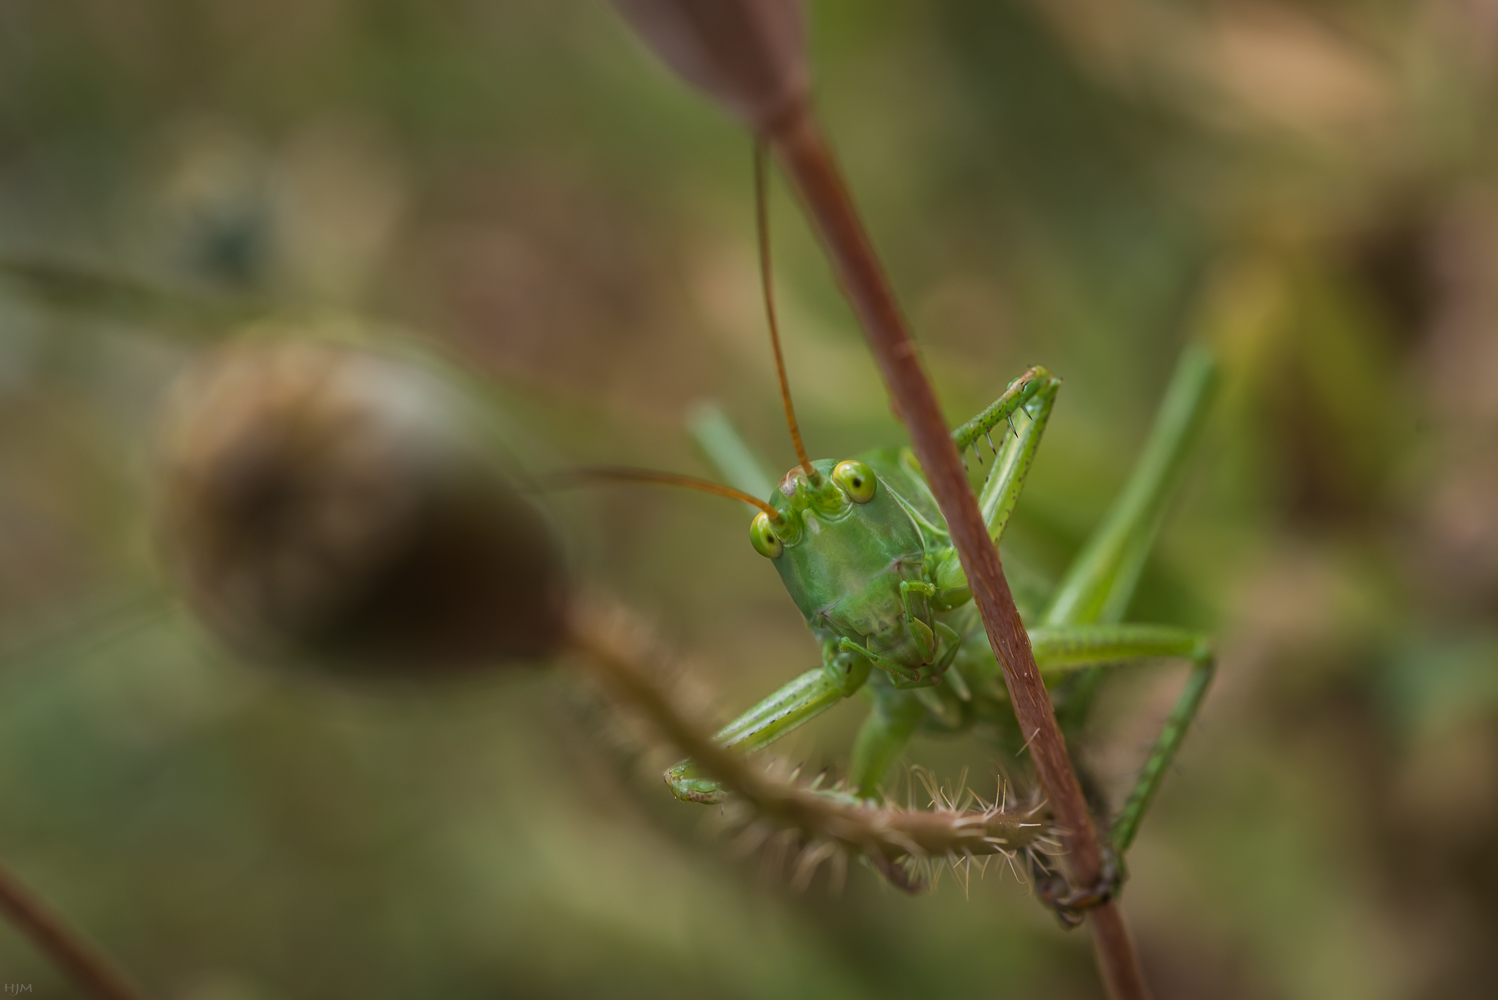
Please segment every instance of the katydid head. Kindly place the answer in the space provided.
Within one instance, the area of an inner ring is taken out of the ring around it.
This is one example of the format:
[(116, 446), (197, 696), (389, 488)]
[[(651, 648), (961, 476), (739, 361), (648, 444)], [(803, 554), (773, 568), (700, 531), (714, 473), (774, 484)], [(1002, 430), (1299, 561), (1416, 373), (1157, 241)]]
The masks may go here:
[(911, 628), (924, 628), (929, 648), (929, 626), (908, 624), (902, 587), (908, 575), (920, 578), (926, 550), (920, 530), (894, 491), (885, 487), (870, 464), (857, 459), (810, 461), (799, 432), (784, 362), (774, 304), (768, 229), (766, 164), (763, 146), (756, 148), (755, 169), (758, 240), (762, 290), (786, 423), (800, 463), (784, 476), (770, 502), (771, 510), (760, 512), (751, 524), (751, 539), (757, 551), (773, 560), (787, 589), (810, 626), (825, 638), (836, 636), (870, 650), (876, 662), (907, 664), (916, 672), (932, 658), (912, 636)]
[[(761, 277), (770, 335), (787, 426), (799, 460), (767, 501), (726, 486), (672, 474), (622, 468), (584, 470), (591, 477), (671, 485), (737, 498), (760, 508), (751, 525), (751, 540), (756, 550), (773, 561), (786, 587), (810, 626), (825, 639), (845, 639), (860, 648), (852, 653), (866, 656), (905, 683), (933, 683), (943, 667), (929, 669), (936, 652), (928, 597), (932, 590), (926, 574), (926, 541), (911, 509), (877, 468), (894, 475), (895, 460), (877, 453), (840, 462), (809, 459), (797, 424), (780, 343), (770, 271), (764, 150), (756, 150), (756, 190)], [(921, 596), (912, 604), (911, 592)]]
[(925, 554), (921, 532), (893, 490), (886, 488), (869, 465), (859, 460), (813, 462), (819, 480), (812, 482), (799, 465), (786, 474), (770, 502), (778, 517), (761, 512), (751, 523), (751, 538), (757, 551), (771, 558), (793, 600), (814, 629), (863, 642), (865, 637), (885, 633), (898, 626), (902, 618), (900, 587), (906, 567), (919, 566)]

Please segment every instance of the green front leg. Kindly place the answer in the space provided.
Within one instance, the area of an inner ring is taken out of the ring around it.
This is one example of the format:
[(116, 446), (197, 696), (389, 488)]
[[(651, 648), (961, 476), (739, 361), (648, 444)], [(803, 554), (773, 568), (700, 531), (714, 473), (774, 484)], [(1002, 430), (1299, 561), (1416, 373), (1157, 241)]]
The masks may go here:
[(1024, 405), (1021, 420), (997, 451), (992, 468), (979, 497), (979, 505), (991, 538), (1000, 541), (1015, 507), (1056, 401), (1061, 381), (1042, 369), (1034, 369), (1044, 375), (1033, 396)]
[[(993, 463), (979, 498), (980, 507), (991, 538), (1000, 540), (1017, 501), (1055, 402), (1060, 380), (1038, 365), (1016, 379), (997, 400), (981, 413), (952, 432), (954, 441), (963, 454), (971, 447), (981, 457), (981, 442), (987, 440), (994, 454)], [(1014, 429), (997, 448), (993, 447), (991, 434), (1002, 423)]]
[[(1052, 411), (1061, 382), (1042, 367), (1034, 367), (1019, 378), (987, 409), (952, 432), (955, 444), (965, 453), (970, 446), (979, 455), (983, 439), (991, 442), (991, 430), (1006, 422), (1013, 427), (1013, 434), (1005, 434), (1003, 443), (993, 449), (993, 463), (979, 497), (980, 510), (991, 538), (998, 544), (1004, 534)], [(955, 548), (948, 548), (936, 561), (933, 571), (937, 589), (935, 604), (944, 610), (966, 603), (971, 598), (966, 577)], [(1026, 606), (1040, 602), (1025, 601)], [(1020, 574), (1021, 579), (1034, 574)]]
[[(749, 753), (767, 746), (833, 706), (859, 689), (868, 678), (869, 662), (862, 657), (841, 656), (830, 652), (824, 665), (802, 674), (753, 707), (716, 734), (715, 739), (724, 746)], [(685, 760), (668, 769), (663, 778), (679, 800), (703, 803), (717, 803), (727, 798), (727, 792), (717, 781), (701, 774), (693, 761)]]

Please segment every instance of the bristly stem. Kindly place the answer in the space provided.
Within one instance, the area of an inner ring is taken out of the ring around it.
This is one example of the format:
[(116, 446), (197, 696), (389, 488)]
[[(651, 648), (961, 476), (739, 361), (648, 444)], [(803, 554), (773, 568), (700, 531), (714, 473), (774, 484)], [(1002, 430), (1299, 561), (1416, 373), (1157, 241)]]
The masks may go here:
[[(1082, 887), (1092, 888), (1103, 878), (1103, 853), (1047, 692), (1034, 661), (1027, 634), (1002, 571), (998, 550), (989, 538), (959, 456), (886, 277), (808, 101), (766, 137), (799, 194), (868, 339), (888, 389), (949, 528), (1035, 765), (1038, 777), (1065, 838), (1074, 877)], [(1140, 1000), (1149, 996), (1127, 928), (1116, 905), (1107, 902), (1091, 911), (1098, 960), (1110, 994), (1116, 1000)]]
[[(1055, 844), (1051, 814), (1043, 806), (1005, 803), (1001, 794), (991, 804), (957, 792), (929, 810), (879, 806), (849, 794), (813, 789), (776, 777), (741, 754), (720, 746), (676, 700), (662, 679), (669, 657), (623, 608), (594, 597), (578, 597), (570, 617), (569, 644), (585, 667), (648, 719), (663, 736), (752, 810), (756, 818), (780, 833), (795, 833), (807, 848), (804, 858), (830, 859), (832, 851), (865, 855), (898, 885), (902, 876), (895, 866), (908, 858), (958, 861), (1000, 855), (1013, 859)], [(970, 800), (980, 808), (966, 808)]]
[(0, 864), (0, 909), (15, 927), (25, 935), (80, 987), (99, 1000), (148, 1000), (123, 971), (117, 968), (79, 932), (70, 926), (4, 866)]

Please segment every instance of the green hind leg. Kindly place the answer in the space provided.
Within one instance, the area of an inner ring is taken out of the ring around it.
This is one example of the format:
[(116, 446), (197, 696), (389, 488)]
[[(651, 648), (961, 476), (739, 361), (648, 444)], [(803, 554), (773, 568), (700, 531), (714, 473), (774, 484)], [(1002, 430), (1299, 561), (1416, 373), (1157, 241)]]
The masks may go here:
[[(1217, 381), (1217, 366), (1209, 350), (1192, 344), (1181, 355), (1143, 452), (1130, 479), (1101, 524), (1070, 567), (1041, 618), (1042, 628), (1117, 623), (1127, 610), (1143, 568), (1205, 420)], [(1103, 672), (1094, 668), (1077, 674), (1056, 688), (1057, 716), (1064, 733), (1077, 733), (1083, 728)], [(1143, 799), (1129, 798), (1126, 846), (1159, 783), (1158, 774)], [(1211, 677), (1209, 665), (1203, 678), (1194, 675), (1183, 698), (1198, 686), (1197, 703)], [(1163, 735), (1154, 752), (1166, 751), (1166, 765), (1179, 747), (1179, 737), (1166, 748)], [(1153, 753), (1145, 768), (1148, 775), (1156, 758)]]
[(1183, 352), (1145, 447), (1126, 486), (1064, 576), (1040, 623), (1046, 627), (1117, 622), (1123, 618), (1146, 560), (1205, 420), (1217, 378), (1217, 367), (1209, 351), (1193, 344)]

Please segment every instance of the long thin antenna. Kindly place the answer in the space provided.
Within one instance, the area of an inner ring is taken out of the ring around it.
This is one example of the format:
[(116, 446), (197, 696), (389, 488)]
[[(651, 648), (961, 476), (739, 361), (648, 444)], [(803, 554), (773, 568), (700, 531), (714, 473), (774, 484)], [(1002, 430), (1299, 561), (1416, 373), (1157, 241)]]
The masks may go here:
[(562, 473), (552, 478), (552, 484), (565, 486), (591, 481), (616, 481), (645, 483), (685, 488), (742, 501), (758, 508), (766, 513), (772, 521), (780, 522), (783, 516), (767, 502), (735, 488), (705, 480), (673, 473), (623, 466), (587, 466)]
[(776, 368), (788, 427), (796, 453), (809, 481), (815, 486), (819, 479), (803, 444), (795, 414), (782, 352), (773, 292), (768, 215), (768, 186), (766, 145), (757, 139), (754, 149), (754, 171), (759, 259), (762, 286)]

